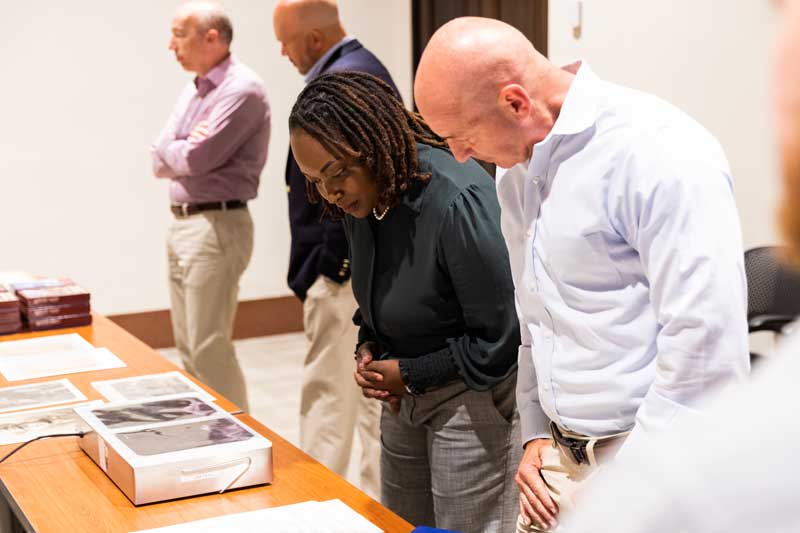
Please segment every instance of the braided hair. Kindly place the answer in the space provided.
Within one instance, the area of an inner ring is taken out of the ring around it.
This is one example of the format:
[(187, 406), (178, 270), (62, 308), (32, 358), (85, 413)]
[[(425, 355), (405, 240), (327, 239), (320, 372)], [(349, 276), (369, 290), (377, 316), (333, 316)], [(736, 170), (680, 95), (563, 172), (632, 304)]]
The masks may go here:
[[(447, 149), (447, 143), (434, 133), (419, 114), (407, 111), (390, 86), (375, 76), (359, 72), (343, 71), (318, 77), (304, 88), (293, 107), (289, 119), (290, 132), (300, 129), (322, 145), (328, 151), (338, 158), (352, 161), (367, 168), (375, 180), (378, 191), (378, 204), (385, 207), (395, 206), (412, 181), (427, 181), (431, 173), (419, 173), (416, 142)], [(318, 203), (321, 197), (315, 186), (307, 181), (307, 193), (310, 203)], [(324, 212), (339, 217), (343, 214), (335, 205), (325, 202)]]

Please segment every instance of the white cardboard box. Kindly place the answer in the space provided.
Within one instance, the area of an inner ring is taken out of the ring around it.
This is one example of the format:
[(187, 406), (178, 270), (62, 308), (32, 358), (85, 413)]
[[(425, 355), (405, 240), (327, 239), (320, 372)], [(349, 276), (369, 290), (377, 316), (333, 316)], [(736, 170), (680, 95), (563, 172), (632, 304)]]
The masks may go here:
[(267, 483), (273, 480), (272, 443), (211, 402), (190, 395), (186, 396), (108, 404), (100, 407), (84, 406), (74, 409), (92, 429), (80, 441), (80, 446), (100, 467), (135, 505), (143, 504)]

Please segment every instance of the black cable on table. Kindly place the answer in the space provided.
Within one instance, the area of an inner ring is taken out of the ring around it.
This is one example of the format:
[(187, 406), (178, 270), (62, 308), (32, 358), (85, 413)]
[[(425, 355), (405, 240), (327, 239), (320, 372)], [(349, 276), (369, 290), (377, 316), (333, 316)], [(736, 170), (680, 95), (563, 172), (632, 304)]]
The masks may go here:
[(66, 433), (45, 435), (39, 436), (22, 443), (13, 450), (0, 459), (0, 463), (3, 463), (7, 459), (29, 444), (37, 440), (48, 438), (64, 437), (75, 436), (82, 437), (86, 434), (83, 432), (78, 432), (74, 433)]

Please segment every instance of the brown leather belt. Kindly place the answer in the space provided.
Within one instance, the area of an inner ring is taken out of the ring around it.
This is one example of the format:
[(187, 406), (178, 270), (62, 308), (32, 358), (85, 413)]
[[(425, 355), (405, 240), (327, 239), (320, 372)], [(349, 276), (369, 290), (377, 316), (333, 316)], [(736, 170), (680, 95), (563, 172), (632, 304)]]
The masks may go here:
[(247, 207), (247, 202), (239, 200), (231, 200), (227, 201), (188, 204), (190, 203), (171, 204), (171, 210), (174, 216), (180, 218), (187, 217), (205, 211), (221, 210), (240, 209)]

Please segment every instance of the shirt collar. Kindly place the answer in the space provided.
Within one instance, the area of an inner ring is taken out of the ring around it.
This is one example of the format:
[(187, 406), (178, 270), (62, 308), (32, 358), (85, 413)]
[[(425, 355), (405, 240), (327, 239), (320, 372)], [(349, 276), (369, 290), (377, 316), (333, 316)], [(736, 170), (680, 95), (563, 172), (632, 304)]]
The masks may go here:
[(600, 81), (585, 61), (580, 61), (575, 64), (563, 67), (567, 70), (574, 66), (578, 69), (568, 91), (560, 110), (559, 115), (550, 132), (544, 139), (534, 145), (532, 158), (527, 164), (529, 177), (541, 176), (546, 169), (552, 150), (553, 140), (559, 137), (578, 134), (590, 128), (596, 121), (599, 113), (596, 86)]
[[(232, 54), (229, 54), (226, 58), (221, 61), (215, 66), (203, 77), (195, 77), (194, 83), (199, 92), (205, 94), (214, 88), (218, 87), (223, 81), (230, 66), (236, 62)], [(207, 89), (203, 93), (203, 88)]]
[(305, 76), (305, 82), (308, 83), (321, 74), (321, 70), (327, 61), (336, 51), (349, 42), (355, 39), (353, 36), (346, 36), (341, 40), (332, 46), (323, 56), (319, 58)]

